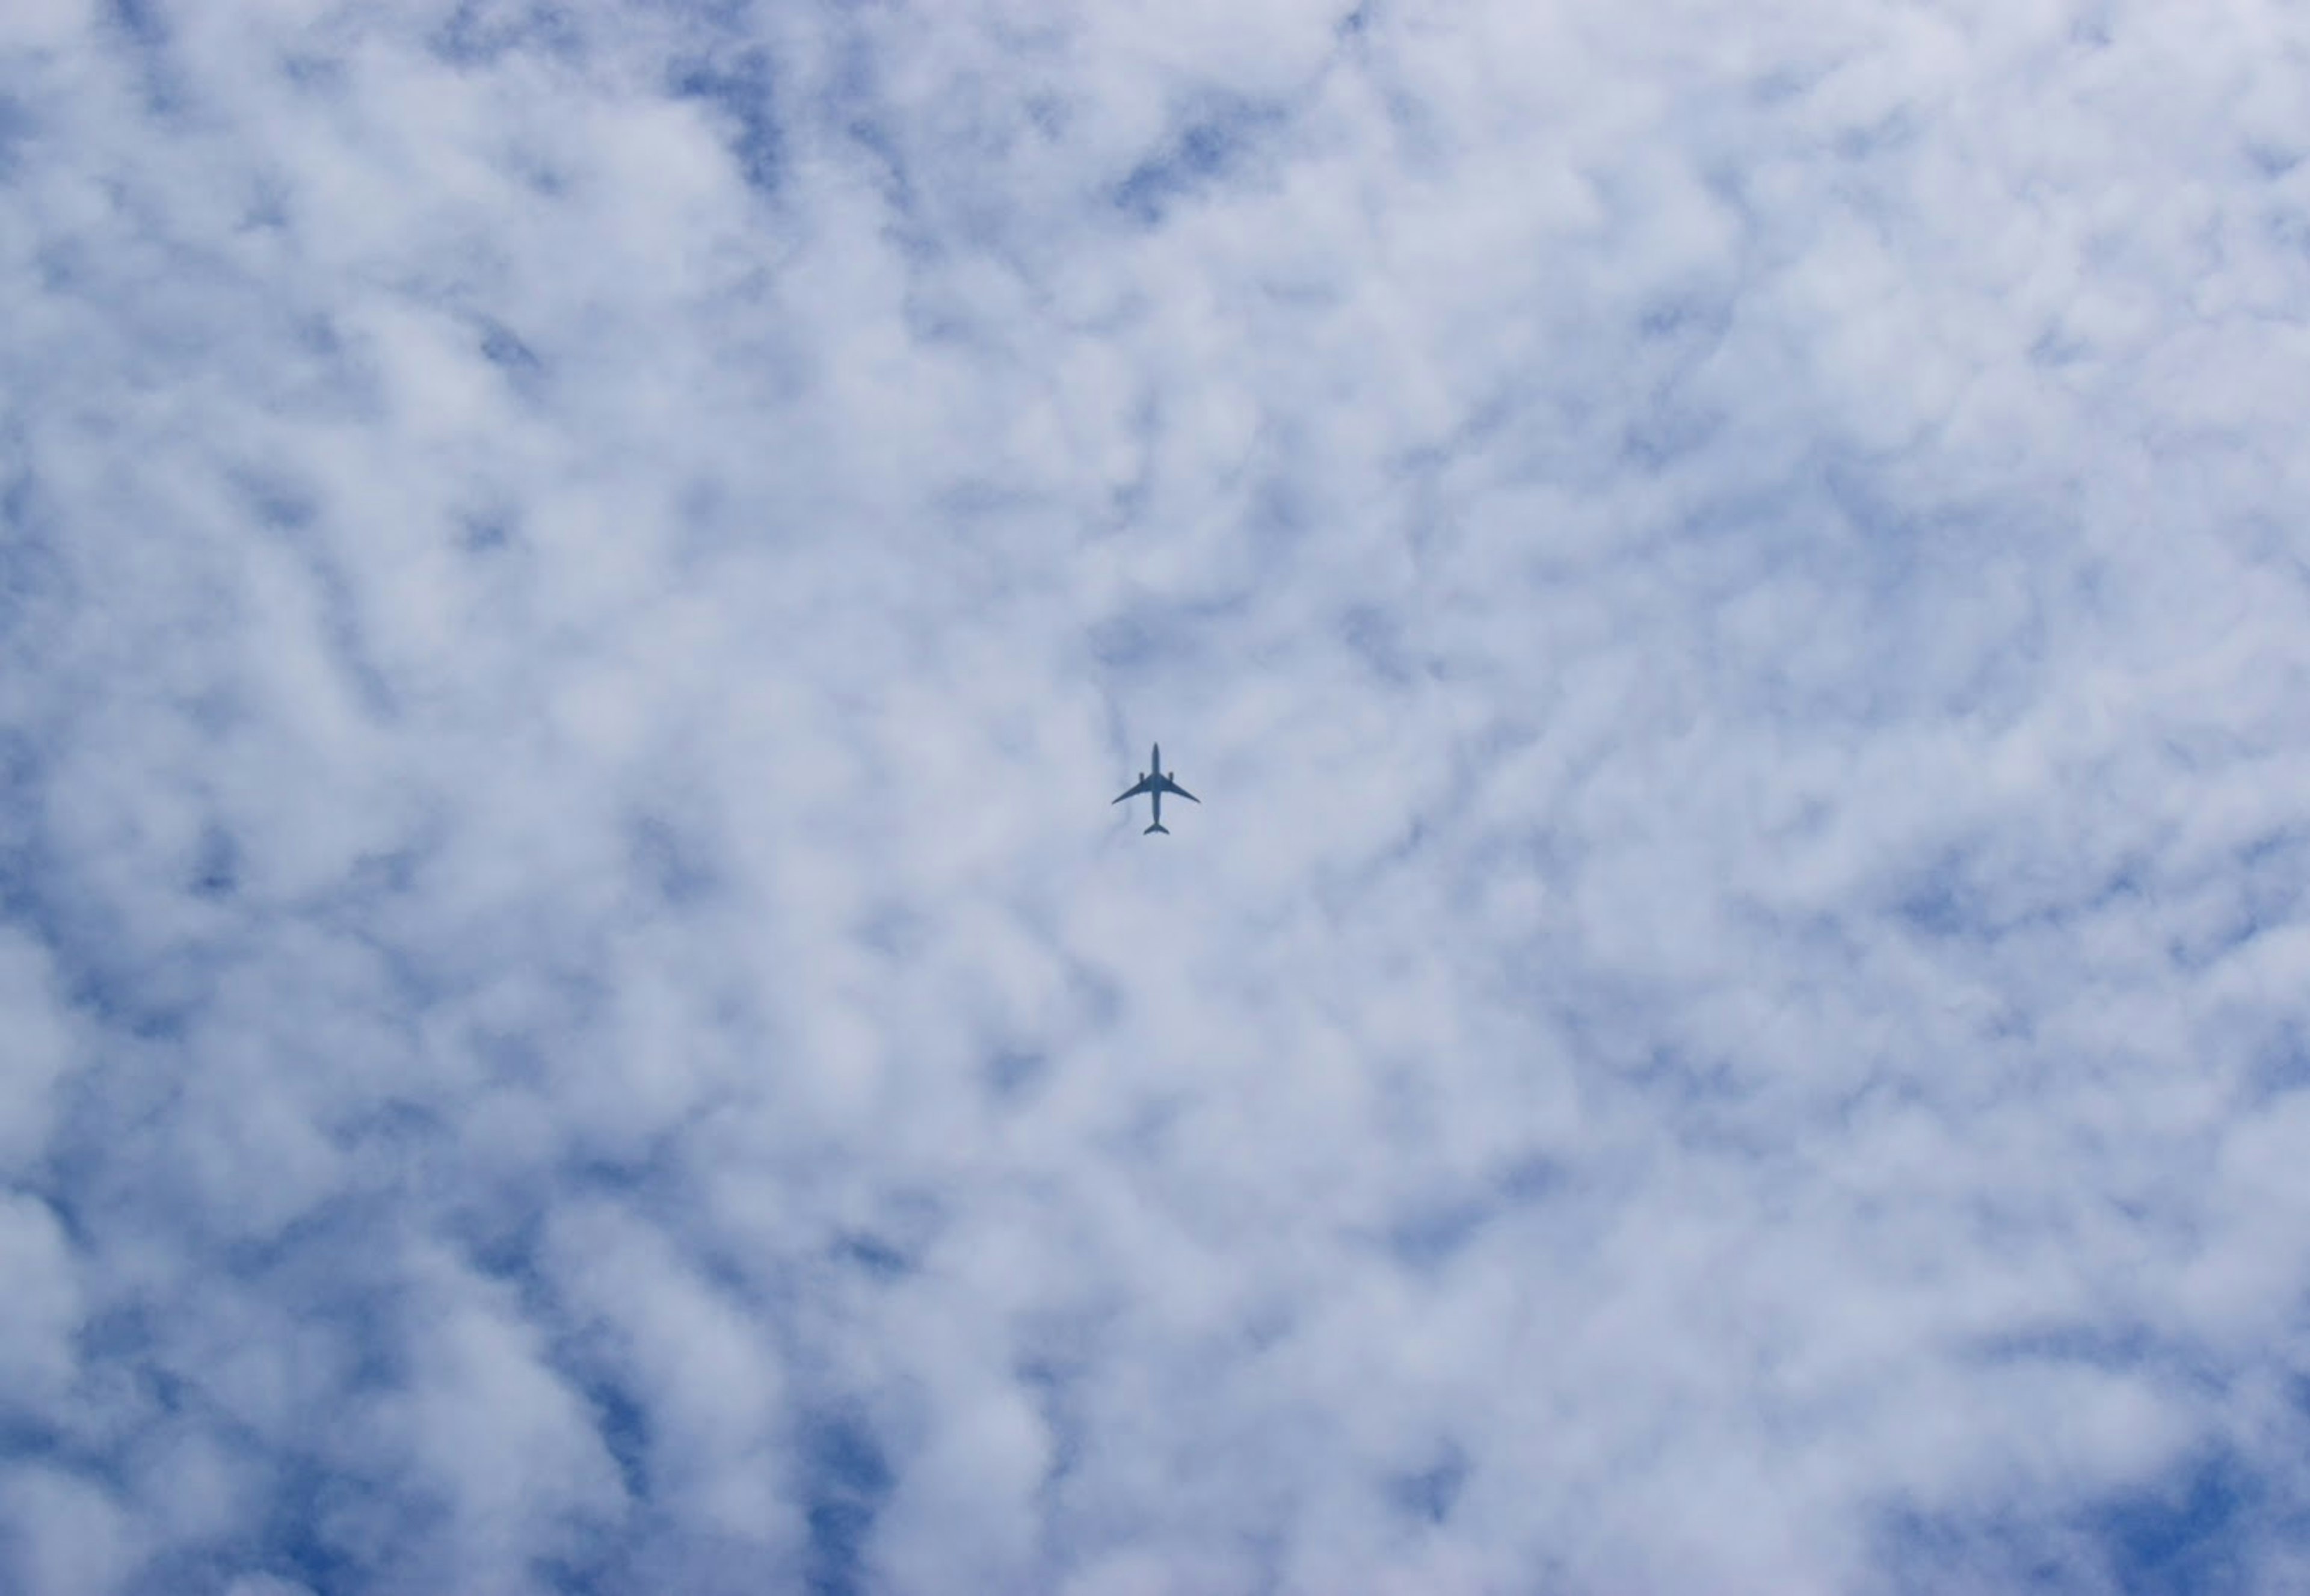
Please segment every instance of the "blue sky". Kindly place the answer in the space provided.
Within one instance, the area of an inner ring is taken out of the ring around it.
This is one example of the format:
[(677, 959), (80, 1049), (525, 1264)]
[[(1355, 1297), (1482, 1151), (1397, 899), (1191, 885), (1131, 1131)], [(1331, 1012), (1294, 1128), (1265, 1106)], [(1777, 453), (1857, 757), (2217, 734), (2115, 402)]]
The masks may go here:
[[(30, 1592), (2287, 1592), (2310, 1579), (2309, 488), (2298, 446), (2310, 291), (2310, 28), (2285, 4), (35, 4), (0, 23), (0, 1585)], [(1163, 838), (1109, 803), (1156, 742), (1193, 791)]]

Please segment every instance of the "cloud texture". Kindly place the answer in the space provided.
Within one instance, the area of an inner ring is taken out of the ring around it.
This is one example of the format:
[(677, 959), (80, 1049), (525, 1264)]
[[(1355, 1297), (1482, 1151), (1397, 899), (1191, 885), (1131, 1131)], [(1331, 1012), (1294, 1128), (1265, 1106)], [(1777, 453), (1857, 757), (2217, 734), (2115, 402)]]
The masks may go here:
[[(2301, 399), (2310, 353), (2310, 22), (2288, 4), (603, 4), (37, 2), (0, 18), (0, 1584), (29, 1592), (1277, 1592), (2290, 1591), (2310, 1577), (2310, 542)], [(1155, 740), (1203, 803), (1153, 839), (1107, 803)]]

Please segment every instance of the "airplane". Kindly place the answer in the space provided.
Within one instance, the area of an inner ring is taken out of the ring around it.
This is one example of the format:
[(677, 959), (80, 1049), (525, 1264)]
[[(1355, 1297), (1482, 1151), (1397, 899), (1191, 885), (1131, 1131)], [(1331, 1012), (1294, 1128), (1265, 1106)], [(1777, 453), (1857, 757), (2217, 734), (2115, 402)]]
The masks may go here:
[(1200, 804), (1200, 800), (1176, 783), (1171, 774), (1162, 772), (1159, 742), (1151, 749), (1149, 772), (1140, 777), (1137, 784), (1111, 802), (1116, 804), (1143, 793), (1151, 794), (1153, 810), (1153, 821), (1142, 835), (1161, 833), (1168, 835), (1168, 829), (1160, 823), (1161, 797), (1167, 792)]

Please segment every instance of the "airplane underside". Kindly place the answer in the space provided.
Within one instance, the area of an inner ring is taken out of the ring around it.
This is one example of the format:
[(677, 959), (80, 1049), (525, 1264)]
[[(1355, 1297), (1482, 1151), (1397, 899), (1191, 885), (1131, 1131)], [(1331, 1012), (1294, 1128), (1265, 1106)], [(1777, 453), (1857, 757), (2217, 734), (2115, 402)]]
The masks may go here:
[(1144, 792), (1150, 795), (1152, 807), (1152, 822), (1142, 834), (1168, 834), (1168, 828), (1161, 823), (1161, 798), (1167, 791), (1192, 802), (1200, 802), (1162, 768), (1159, 744), (1151, 747), (1149, 769), (1133, 786), (1111, 802), (1120, 803)]

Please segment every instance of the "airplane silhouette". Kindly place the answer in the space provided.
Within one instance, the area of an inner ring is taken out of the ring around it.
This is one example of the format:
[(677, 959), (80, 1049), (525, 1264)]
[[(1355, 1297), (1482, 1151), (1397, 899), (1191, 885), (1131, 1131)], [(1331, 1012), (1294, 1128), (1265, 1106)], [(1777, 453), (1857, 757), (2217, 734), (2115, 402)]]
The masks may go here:
[(1150, 770), (1133, 786), (1111, 802), (1116, 804), (1145, 792), (1151, 796), (1154, 820), (1142, 834), (1170, 833), (1160, 822), (1161, 798), (1167, 792), (1200, 804), (1200, 800), (1176, 783), (1171, 775), (1162, 771), (1159, 742), (1151, 751)]

